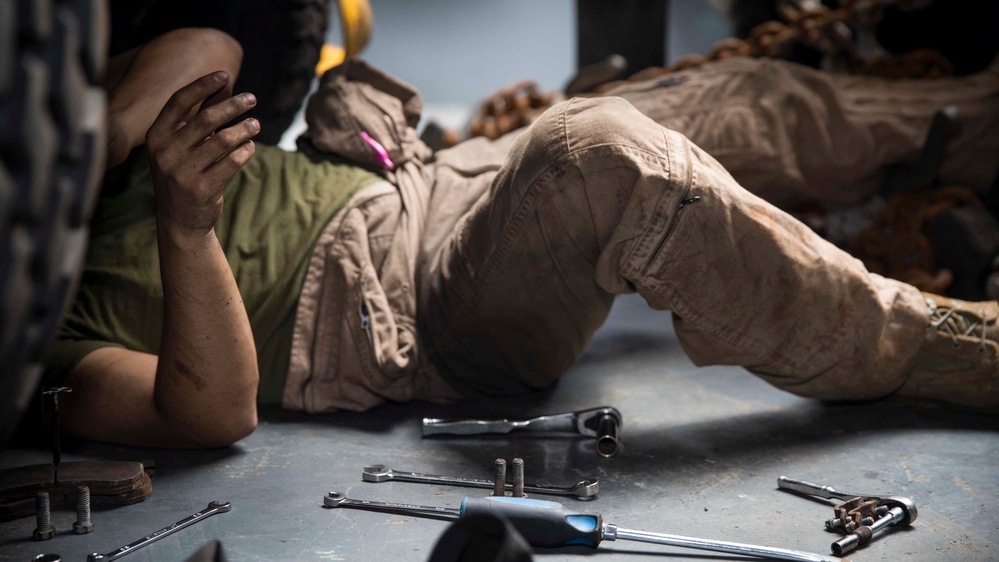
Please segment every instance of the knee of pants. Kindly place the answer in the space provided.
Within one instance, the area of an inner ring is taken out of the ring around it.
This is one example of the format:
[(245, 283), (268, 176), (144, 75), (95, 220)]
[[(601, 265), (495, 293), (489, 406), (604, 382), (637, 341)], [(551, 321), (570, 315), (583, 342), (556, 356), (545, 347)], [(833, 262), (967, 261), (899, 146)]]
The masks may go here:
[(572, 98), (555, 105), (544, 113), (518, 140), (511, 152), (511, 162), (517, 165), (521, 173), (531, 173), (532, 163), (535, 175), (572, 154), (596, 147), (611, 146), (627, 147), (654, 154), (661, 154), (666, 150), (666, 134), (678, 135), (668, 131), (640, 112), (623, 98), (609, 96), (597, 98)]

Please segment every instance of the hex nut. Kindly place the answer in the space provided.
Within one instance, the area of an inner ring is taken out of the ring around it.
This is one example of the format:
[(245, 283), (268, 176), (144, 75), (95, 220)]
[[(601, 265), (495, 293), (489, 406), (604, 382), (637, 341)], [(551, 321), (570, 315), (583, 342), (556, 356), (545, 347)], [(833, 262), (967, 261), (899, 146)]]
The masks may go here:
[(53, 527), (49, 527), (46, 529), (35, 529), (32, 536), (34, 540), (39, 541), (52, 539), (55, 535), (55, 530)]
[(92, 532), (94, 528), (93, 521), (88, 521), (85, 523), (81, 523), (77, 521), (73, 525), (73, 529), (74, 533), (79, 534), (86, 534)]

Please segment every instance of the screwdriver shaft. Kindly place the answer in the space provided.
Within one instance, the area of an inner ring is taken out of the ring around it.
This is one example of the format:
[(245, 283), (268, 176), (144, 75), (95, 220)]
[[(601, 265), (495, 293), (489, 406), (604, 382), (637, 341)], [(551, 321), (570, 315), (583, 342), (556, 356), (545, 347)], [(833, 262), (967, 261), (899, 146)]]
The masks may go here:
[(843, 559), (812, 553), (787, 549), (676, 535), (619, 528), (612, 524), (605, 524), (603, 531), (603, 540), (628, 540), (680, 547), (730, 553), (771, 559), (786, 560), (802, 562), (843, 562)]

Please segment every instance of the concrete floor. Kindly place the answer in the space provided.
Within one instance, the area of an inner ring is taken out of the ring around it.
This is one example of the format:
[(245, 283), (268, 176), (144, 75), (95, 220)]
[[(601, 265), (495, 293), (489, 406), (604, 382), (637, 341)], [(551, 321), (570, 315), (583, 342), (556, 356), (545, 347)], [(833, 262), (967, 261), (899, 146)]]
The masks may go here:
[[(884, 535), (849, 557), (856, 561), (999, 561), (999, 417), (898, 400), (862, 405), (826, 405), (780, 392), (738, 368), (696, 368), (684, 357), (665, 314), (649, 311), (638, 297), (619, 298), (608, 323), (598, 334), (577, 366), (552, 391), (534, 396), (444, 407), (419, 404), (386, 406), (366, 415), (349, 413), (312, 417), (265, 409), (257, 432), (230, 449), (202, 452), (150, 450), (81, 442), (68, 444), (64, 459), (156, 460), (153, 494), (142, 504), (96, 511), (93, 534), (72, 535), (73, 512), (55, 512), (56, 538), (41, 544), (30, 539), (34, 518), (0, 524), (0, 560), (30, 560), (35, 554), (53, 552), (81, 562), (89, 552), (108, 552), (204, 508), (213, 498), (232, 502), (232, 509), (128, 555), (128, 562), (183, 560), (208, 540), (218, 537), (231, 561), (275, 560), (425, 561), (449, 523), (412, 517), (321, 507), (323, 492), (336, 489), (358, 499), (457, 507), (464, 496), (486, 495), (482, 490), (392, 482), (377, 484), (361, 482), (362, 467), (381, 463), (400, 470), (489, 479), (494, 458), (524, 458), (528, 480), (562, 486), (586, 478), (600, 479), (601, 493), (594, 502), (548, 497), (580, 511), (597, 512), (620, 527), (782, 547), (825, 554), (837, 536), (824, 530), (824, 521), (832, 516), (831, 501), (811, 499), (777, 490), (776, 477), (785, 475), (852, 491), (907, 496), (919, 506), (919, 518), (910, 528)], [(526, 417), (602, 405), (614, 405), (624, 414), (623, 451), (611, 459), (596, 456), (591, 439), (566, 435), (519, 434), (421, 439), (421, 417)], [(596, 551), (581, 546), (535, 551), (535, 560), (650, 560), (655, 559), (742, 560), (734, 555), (619, 541), (602, 543)], [(0, 455), (0, 468), (50, 461), (48, 451), (9, 450)]]

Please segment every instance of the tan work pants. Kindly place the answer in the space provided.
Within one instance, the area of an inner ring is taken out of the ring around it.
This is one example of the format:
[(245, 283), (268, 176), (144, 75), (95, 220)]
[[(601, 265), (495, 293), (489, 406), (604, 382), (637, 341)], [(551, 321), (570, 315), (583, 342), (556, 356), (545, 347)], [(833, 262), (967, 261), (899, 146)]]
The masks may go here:
[(742, 188), (719, 163), (680, 134), (664, 128), (620, 98), (571, 99), (550, 110), (517, 139), (498, 173), (476, 174), (469, 162), (475, 146), (441, 154), (427, 218), (419, 319), (420, 337), (432, 365), (451, 386), (464, 395), (509, 394), (547, 387), (574, 362), (607, 315), (615, 295), (637, 291), (655, 309), (670, 310), (681, 344), (696, 364), (741, 364), (780, 388), (805, 396), (827, 399), (867, 399), (887, 395), (902, 385), (927, 328), (926, 306), (914, 287), (869, 273), (860, 262), (824, 240), (795, 219)]

